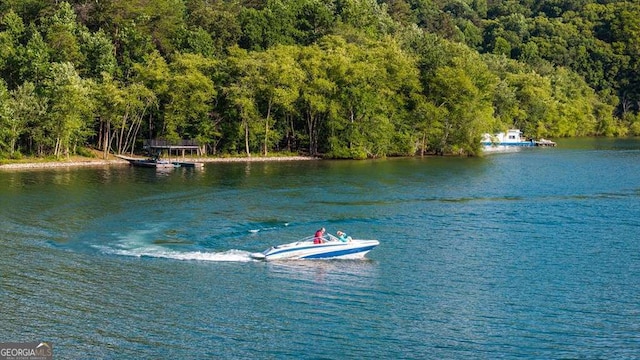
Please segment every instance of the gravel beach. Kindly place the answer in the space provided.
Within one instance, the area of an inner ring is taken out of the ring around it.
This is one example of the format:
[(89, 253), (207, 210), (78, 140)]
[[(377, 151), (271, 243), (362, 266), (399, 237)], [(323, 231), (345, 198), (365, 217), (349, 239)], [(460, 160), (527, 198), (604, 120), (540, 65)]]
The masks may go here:
[[(129, 165), (128, 161), (121, 159), (104, 160), (98, 159), (88, 159), (84, 160), (53, 161), (14, 163), (0, 165), (0, 170), (18, 170), (41, 169), (55, 168), (76, 167), (103, 166), (118, 166)], [(257, 162), (296, 161), (317, 160), (320, 158), (305, 156), (298, 156), (266, 157), (254, 156), (256, 157), (235, 157), (213, 158), (189, 158), (184, 160), (205, 163), (222, 162)]]

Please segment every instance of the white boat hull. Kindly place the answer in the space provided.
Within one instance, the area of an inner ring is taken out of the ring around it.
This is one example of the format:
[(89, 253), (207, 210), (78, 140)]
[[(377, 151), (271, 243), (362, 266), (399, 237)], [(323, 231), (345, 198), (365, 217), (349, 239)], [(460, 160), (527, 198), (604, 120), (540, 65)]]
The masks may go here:
[(260, 253), (254, 253), (250, 256), (257, 260), (264, 260), (268, 261), (281, 260), (320, 259), (363, 259), (365, 255), (379, 244), (379, 240), (353, 240), (346, 242), (336, 240), (325, 242), (321, 244), (314, 244), (313, 241), (301, 241), (272, 247)]
[(537, 146), (542, 147), (552, 147), (557, 146), (555, 142), (545, 139), (541, 139), (537, 141), (532, 139), (530, 140), (523, 139), (521, 131), (517, 129), (511, 129), (504, 133), (500, 133), (493, 135), (487, 133), (483, 135), (481, 143), (483, 147), (484, 152), (516, 151), (523, 147), (533, 147)]

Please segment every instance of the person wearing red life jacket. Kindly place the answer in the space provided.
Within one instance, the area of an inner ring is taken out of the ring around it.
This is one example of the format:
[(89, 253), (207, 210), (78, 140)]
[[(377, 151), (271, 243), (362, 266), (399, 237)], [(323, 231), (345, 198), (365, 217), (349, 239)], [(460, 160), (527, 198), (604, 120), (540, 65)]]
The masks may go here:
[(316, 231), (313, 242), (315, 244), (322, 244), (324, 241), (324, 237), (325, 229), (324, 227)]

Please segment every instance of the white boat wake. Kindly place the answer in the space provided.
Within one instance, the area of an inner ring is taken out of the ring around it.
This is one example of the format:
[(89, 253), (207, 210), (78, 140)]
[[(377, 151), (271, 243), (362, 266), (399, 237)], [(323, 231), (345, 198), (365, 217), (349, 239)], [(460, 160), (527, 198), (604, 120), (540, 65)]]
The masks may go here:
[[(272, 227), (267, 227), (256, 229), (252, 229), (248, 230), (248, 232), (254, 234), (263, 231), (274, 230), (280, 228), (276, 226), (270, 226)], [(282, 225), (285, 227), (289, 226), (289, 223), (287, 222)]]
[(210, 252), (194, 251), (184, 252), (172, 250), (156, 246), (152, 246), (129, 249), (115, 249), (101, 246), (101, 247), (96, 246), (102, 253), (124, 256), (158, 258), (181, 260), (210, 261), (213, 262), (245, 262), (256, 261), (250, 257), (250, 252), (241, 250), (234, 249), (220, 252)]
[(144, 257), (183, 260), (207, 261), (220, 262), (246, 262), (253, 261), (250, 256), (250, 252), (246, 251), (233, 249), (224, 251), (195, 251), (187, 249), (176, 249), (164, 245), (164, 243), (175, 244), (180, 244), (180, 242), (172, 242), (172, 238), (165, 242), (159, 243), (150, 243), (150, 239), (157, 236), (158, 230), (153, 228), (152, 230), (137, 230), (125, 235), (118, 235), (119, 239), (115, 244), (105, 245), (93, 245), (93, 247), (106, 254), (136, 257), (140, 258)]
[[(183, 260), (221, 262), (248, 262), (264, 260), (294, 259), (362, 259), (371, 250), (380, 244), (377, 240), (364, 240), (350, 239), (341, 241), (335, 236), (327, 234), (325, 240), (319, 244), (315, 244), (312, 236), (293, 243), (274, 246), (260, 253), (236, 249), (221, 251), (197, 251), (192, 248), (193, 243), (174, 236), (167, 239), (153, 240), (162, 232), (161, 228), (136, 230), (125, 234), (116, 234), (119, 240), (109, 245), (102, 244), (91, 246), (105, 254), (143, 258), (141, 257)], [(264, 227), (262, 228), (248, 230), (251, 234), (277, 229), (277, 227)], [(163, 239), (167, 234), (160, 234)], [(284, 223), (285, 228), (290, 223)]]

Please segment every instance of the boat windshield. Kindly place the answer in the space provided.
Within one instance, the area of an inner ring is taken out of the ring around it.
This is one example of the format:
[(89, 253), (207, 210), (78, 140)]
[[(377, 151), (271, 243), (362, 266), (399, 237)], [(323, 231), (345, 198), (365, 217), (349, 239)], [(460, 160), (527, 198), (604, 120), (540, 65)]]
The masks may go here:
[[(339, 241), (339, 238), (329, 233), (325, 233), (322, 237), (325, 241)], [(314, 242), (312, 241), (316, 238), (315, 235), (314, 235), (303, 238), (297, 242), (308, 242), (306, 241)]]

